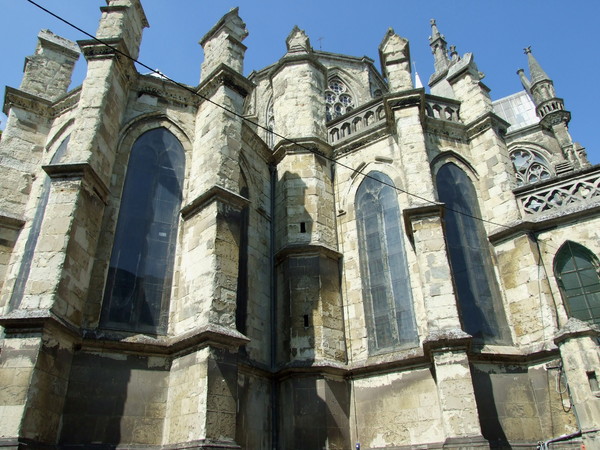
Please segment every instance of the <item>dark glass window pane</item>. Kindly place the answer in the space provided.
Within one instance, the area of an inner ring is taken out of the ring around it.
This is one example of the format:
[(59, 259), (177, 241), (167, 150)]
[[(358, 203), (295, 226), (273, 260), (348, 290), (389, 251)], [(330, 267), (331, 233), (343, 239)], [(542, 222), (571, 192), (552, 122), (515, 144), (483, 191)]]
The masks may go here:
[(361, 184), (356, 195), (357, 224), (359, 240), (359, 251), (363, 289), (363, 294), (370, 350), (375, 351), (394, 348), (402, 344), (416, 343), (417, 338), (413, 310), (407, 263), (402, 240), (400, 224), (400, 213), (395, 190), (386, 184), (393, 185), (392, 181), (385, 175), (378, 172), (371, 172)]
[(476, 191), (467, 175), (453, 163), (443, 165), (436, 175), (437, 188), (440, 201), (445, 204), (445, 231), (451, 266), (463, 328), (467, 333), (488, 343), (508, 343), (510, 338), (504, 312), (495, 278), (487, 239), (480, 216)]
[(594, 323), (600, 324), (600, 278), (598, 274), (598, 265), (596, 257), (584, 247), (568, 241), (559, 251), (555, 259), (555, 275), (559, 282), (569, 316)]
[(147, 132), (140, 136), (132, 148), (125, 180), (105, 292), (102, 321), (104, 326), (113, 328), (144, 332), (161, 333), (166, 330), (166, 312), (171, 288), (179, 212), (181, 205), (185, 158), (182, 146), (170, 132), (162, 127)]

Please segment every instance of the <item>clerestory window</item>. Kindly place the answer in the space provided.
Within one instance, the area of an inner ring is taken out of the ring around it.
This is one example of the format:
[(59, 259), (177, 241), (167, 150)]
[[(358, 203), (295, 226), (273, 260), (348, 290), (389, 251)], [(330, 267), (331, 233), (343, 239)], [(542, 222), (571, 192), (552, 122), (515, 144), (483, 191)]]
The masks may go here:
[(162, 333), (166, 331), (168, 310), (173, 274), (179, 212), (181, 206), (185, 159), (183, 147), (174, 135), (164, 128), (157, 128), (145, 133), (138, 138), (132, 148), (125, 180), (104, 296), (102, 322), (104, 327), (141, 332)]
[(508, 343), (510, 339), (503, 307), (494, 274), (489, 246), (478, 205), (477, 193), (469, 178), (459, 167), (450, 162), (441, 167), (436, 176), (437, 189), (439, 200), (445, 204), (445, 235), (450, 261), (451, 270), (458, 300), (459, 312), (464, 331), (486, 343)]
[(599, 271), (600, 267), (597, 259), (594, 254), (581, 245), (568, 241), (561, 247), (555, 258), (554, 270), (565, 304), (568, 316), (596, 324), (600, 324), (600, 280)]
[(365, 314), (368, 334), (369, 349), (373, 352), (389, 349), (416, 342), (417, 338), (408, 268), (403, 241), (399, 208), (397, 194), (389, 177), (379, 172), (370, 172), (368, 177), (359, 186), (356, 196), (356, 206), (359, 253)]
[(337, 77), (333, 77), (328, 83), (327, 89), (325, 90), (326, 112), (326, 120), (329, 121), (350, 111), (354, 108), (354, 100), (347, 86)]
[(517, 181), (517, 185), (521, 186), (547, 180), (553, 176), (553, 172), (550, 167), (550, 164), (539, 153), (526, 149), (520, 148), (512, 151), (510, 154)]

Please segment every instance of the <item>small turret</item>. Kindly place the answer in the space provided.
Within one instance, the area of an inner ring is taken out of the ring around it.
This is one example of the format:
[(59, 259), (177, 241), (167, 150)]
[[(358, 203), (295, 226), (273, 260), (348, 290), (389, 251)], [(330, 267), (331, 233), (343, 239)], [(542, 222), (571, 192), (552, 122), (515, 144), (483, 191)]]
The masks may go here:
[(540, 122), (544, 127), (553, 131), (560, 144), (565, 158), (571, 162), (575, 168), (589, 165), (584, 149), (578, 144), (574, 144), (568, 130), (568, 125), (571, 118), (571, 113), (565, 109), (563, 99), (557, 97), (552, 79), (546, 73), (533, 55), (530, 46), (523, 50), (527, 56), (530, 75), (530, 79), (527, 79), (523, 69), (519, 69), (517, 72), (524, 87), (532, 98), (536, 107), (536, 114), (540, 118)]
[(432, 33), (429, 39), (431, 49), (434, 56), (434, 67), (435, 73), (442, 72), (447, 69), (449, 65), (449, 61), (447, 49), (447, 43), (444, 36), (439, 31), (437, 27), (435, 19), (431, 19), (430, 22), (432, 29)]

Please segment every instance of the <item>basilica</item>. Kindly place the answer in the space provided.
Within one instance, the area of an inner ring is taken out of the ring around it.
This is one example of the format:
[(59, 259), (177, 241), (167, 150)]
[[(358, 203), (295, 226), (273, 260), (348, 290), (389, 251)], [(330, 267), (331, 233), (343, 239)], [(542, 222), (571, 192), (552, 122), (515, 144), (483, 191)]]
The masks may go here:
[[(42, 29), (34, 53), (26, 58), (21, 86), (5, 88), (3, 108), (8, 118), (0, 143), (0, 449), (145, 449), (346, 450), (351, 449), (600, 448), (600, 167), (589, 164), (585, 150), (568, 132), (571, 115), (552, 80), (528, 47), (514, 81), (522, 90), (494, 102), (471, 53), (458, 54), (432, 20), (429, 40), (434, 64), (426, 89), (411, 70), (409, 42), (391, 29), (383, 31), (378, 60), (314, 50), (306, 33), (296, 26), (286, 38), (287, 54), (263, 69), (244, 75), (246, 26), (236, 7), (201, 38), (204, 55), (199, 86), (188, 86), (157, 73), (139, 73), (134, 64), (148, 23), (141, 0), (106, 0), (95, 38), (73, 42)], [(82, 86), (69, 90), (73, 68), (81, 54), (88, 64)]]

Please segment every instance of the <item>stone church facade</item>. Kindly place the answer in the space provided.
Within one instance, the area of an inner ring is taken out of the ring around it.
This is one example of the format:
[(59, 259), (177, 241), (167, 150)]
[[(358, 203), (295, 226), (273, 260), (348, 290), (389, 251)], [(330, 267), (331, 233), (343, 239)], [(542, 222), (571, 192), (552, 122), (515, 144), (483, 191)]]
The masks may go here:
[[(600, 167), (589, 165), (584, 149), (568, 134), (569, 115), (550, 78), (527, 49), (529, 75), (518, 71), (525, 90), (494, 103), (471, 54), (458, 55), (432, 21), (431, 45), (435, 71), (429, 80), (430, 94), (412, 80), (409, 43), (390, 28), (379, 46), (381, 73), (371, 59), (313, 50), (305, 33), (296, 27), (287, 38), (286, 56), (264, 69), (243, 76), (245, 25), (234, 9), (224, 16), (201, 40), (205, 55), (200, 85), (190, 88), (153, 74), (139, 74), (126, 54), (136, 59), (147, 19), (139, 0), (108, 0), (102, 11), (97, 39), (74, 43), (42, 30), (35, 53), (27, 58), (21, 87), (5, 89), (4, 109), (9, 118), (0, 143), (0, 448), (39, 449), (236, 449), (464, 448), (525, 446), (600, 448), (599, 328), (600, 318)], [(68, 91), (73, 67), (81, 52), (87, 60), (87, 75), (81, 87)]]

